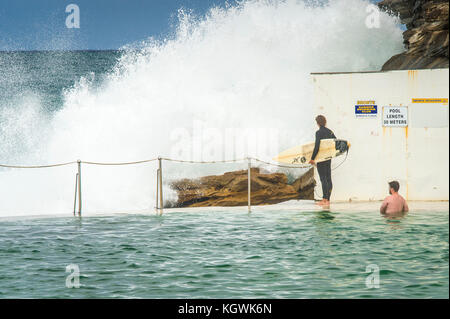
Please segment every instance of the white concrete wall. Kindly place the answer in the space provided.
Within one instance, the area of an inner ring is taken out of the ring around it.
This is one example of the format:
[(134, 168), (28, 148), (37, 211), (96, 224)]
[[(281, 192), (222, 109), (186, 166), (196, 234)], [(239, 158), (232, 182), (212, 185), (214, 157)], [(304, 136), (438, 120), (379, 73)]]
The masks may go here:
[[(311, 74), (314, 87), (314, 113), (325, 115), (328, 121), (328, 127), (333, 130), (338, 138), (350, 140), (351, 148), (346, 162), (332, 172), (334, 186), (331, 200), (382, 200), (387, 194), (388, 188), (387, 181), (398, 180), (400, 184), (400, 193), (410, 200), (449, 200), (449, 149), (448, 104), (434, 104), (412, 103), (412, 98), (449, 98), (449, 69), (436, 69), (434, 70), (399, 71), (360, 73)], [(391, 128), (382, 126), (382, 114), (383, 106), (408, 106), (409, 127), (405, 128)], [(378, 108), (378, 115), (374, 118), (356, 118), (355, 113), (355, 106), (358, 100), (374, 100)], [(322, 194), (320, 182), (316, 172), (317, 187), (315, 193)], [(337, 166), (344, 158), (338, 157), (332, 161), (332, 167)]]

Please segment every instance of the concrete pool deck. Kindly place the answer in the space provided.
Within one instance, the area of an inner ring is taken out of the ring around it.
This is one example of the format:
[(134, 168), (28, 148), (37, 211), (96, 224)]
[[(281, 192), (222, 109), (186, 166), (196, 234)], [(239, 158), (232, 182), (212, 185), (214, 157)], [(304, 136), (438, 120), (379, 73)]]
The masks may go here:
[[(304, 212), (315, 212), (326, 211), (338, 213), (378, 213), (382, 201), (352, 202), (336, 202), (331, 204), (330, 209), (324, 209), (316, 204), (311, 200), (293, 200), (282, 203), (271, 205), (251, 206), (251, 213), (281, 211)], [(223, 207), (197, 207), (175, 208), (164, 208), (163, 214), (180, 213), (210, 213), (221, 212), (248, 213), (247, 206)], [(432, 211), (449, 213), (449, 201), (408, 201), (410, 213), (421, 212), (425, 213)], [(127, 209), (123, 209), (115, 211), (84, 211), (82, 217), (98, 217), (116, 215), (131, 215), (135, 214), (150, 215), (160, 214), (154, 209), (139, 210)], [(73, 212), (61, 212), (56, 214), (6, 214), (0, 217), (0, 222), (12, 221), (16, 220), (25, 219), (55, 218), (66, 217), (73, 217)]]
[[(306, 211), (323, 211), (324, 209), (316, 204), (311, 200), (293, 200), (273, 205), (251, 206), (253, 212), (264, 211), (283, 210)], [(365, 201), (357, 202), (340, 201), (333, 203), (332, 201), (330, 208), (325, 210), (332, 212), (378, 212), (381, 205), (382, 201)], [(421, 211), (440, 211), (449, 212), (449, 201), (408, 201), (410, 212)], [(164, 209), (164, 213), (179, 212), (197, 212), (220, 211), (246, 211), (248, 206), (239, 206), (237, 207), (199, 207), (177, 208), (168, 208)]]

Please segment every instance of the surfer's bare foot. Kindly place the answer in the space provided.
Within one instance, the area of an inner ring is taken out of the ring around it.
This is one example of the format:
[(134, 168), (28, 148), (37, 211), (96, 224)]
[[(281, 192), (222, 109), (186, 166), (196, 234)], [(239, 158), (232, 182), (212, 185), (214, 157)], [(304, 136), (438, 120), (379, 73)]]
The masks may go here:
[(328, 200), (322, 200), (319, 205), (325, 208), (325, 207), (329, 208), (330, 204), (330, 201)]
[(323, 205), (325, 200), (323, 198), (322, 200), (315, 203), (317, 205), (321, 205), (319, 206)]

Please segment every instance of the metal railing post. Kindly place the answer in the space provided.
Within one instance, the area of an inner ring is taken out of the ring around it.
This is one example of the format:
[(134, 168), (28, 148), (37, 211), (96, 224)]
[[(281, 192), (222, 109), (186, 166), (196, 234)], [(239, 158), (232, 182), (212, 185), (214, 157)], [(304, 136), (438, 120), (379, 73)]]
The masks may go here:
[(157, 173), (156, 176), (156, 198), (155, 203), (156, 203), (155, 207), (157, 211), (159, 208), (159, 167), (156, 172)]
[(78, 203), (78, 215), (81, 216), (82, 210), (82, 204), (81, 187), (81, 160), (79, 160), (77, 161), (78, 167)]
[(249, 156), (248, 161), (248, 211), (250, 214), (251, 210), (251, 159)]
[(77, 197), (78, 181), (78, 173), (76, 173), (76, 177), (75, 190), (74, 205), (73, 213), (74, 217), (76, 215), (76, 211)]
[(163, 186), (162, 167), (162, 158), (160, 157), (158, 157), (159, 167), (158, 172), (159, 170), (159, 198), (160, 214), (162, 214), (164, 205), (163, 202)]

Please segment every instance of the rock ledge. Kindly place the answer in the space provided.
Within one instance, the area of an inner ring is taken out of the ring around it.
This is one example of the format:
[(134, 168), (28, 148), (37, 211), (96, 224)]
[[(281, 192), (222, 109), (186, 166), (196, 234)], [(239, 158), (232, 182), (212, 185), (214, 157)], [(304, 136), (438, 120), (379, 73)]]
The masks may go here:
[[(171, 183), (171, 187), (178, 193), (178, 200), (174, 207), (197, 207), (220, 206), (247, 206), (248, 186), (247, 170), (241, 170), (226, 173), (222, 175), (208, 176), (202, 177), (198, 179), (183, 179)], [(313, 169), (308, 170), (306, 173), (289, 185), (287, 176), (283, 173), (262, 173), (259, 168), (251, 168), (251, 199), (252, 205), (261, 205), (274, 204), (294, 199), (314, 199), (314, 189), (315, 183)]]
[(378, 6), (383, 10), (399, 14), (402, 23), (406, 25), (407, 29), (403, 34), (404, 41), (406, 52), (393, 56), (383, 65), (382, 70), (432, 69), (435, 68), (449, 68), (449, 2), (441, 0), (385, 0), (378, 3)]

